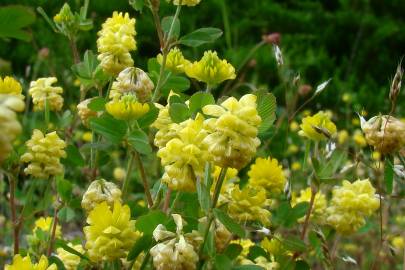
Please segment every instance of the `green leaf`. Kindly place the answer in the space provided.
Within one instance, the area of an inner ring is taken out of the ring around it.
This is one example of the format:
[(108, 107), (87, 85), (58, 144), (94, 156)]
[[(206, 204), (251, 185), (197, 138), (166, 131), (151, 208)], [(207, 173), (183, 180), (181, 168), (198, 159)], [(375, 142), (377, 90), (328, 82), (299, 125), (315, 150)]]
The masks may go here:
[(53, 255), (48, 258), (48, 262), (50, 266), (53, 264), (55, 264), (56, 265), (58, 270), (66, 270), (66, 269), (62, 261), (57, 256)]
[(173, 103), (175, 104), (171, 104), (169, 108), (169, 114), (173, 122), (178, 123), (182, 122), (188, 119), (191, 115), (191, 114), (188, 108), (185, 104), (177, 103)]
[(221, 29), (215, 28), (200, 28), (182, 37), (179, 41), (179, 43), (188, 46), (193, 47), (197, 47), (207, 43), (211, 43), (215, 41), (217, 39), (222, 36), (223, 33)]
[(152, 149), (149, 143), (149, 139), (145, 132), (141, 131), (143, 130), (137, 129), (139, 130), (135, 130), (128, 136), (128, 141), (133, 148), (138, 152), (146, 155), (151, 153)]
[[(174, 18), (174, 16), (167, 16), (162, 19), (162, 27), (163, 31), (166, 35), (167, 36), (169, 32), (170, 28)], [(180, 20), (177, 18), (174, 23), (172, 33), (172, 37), (176, 37), (175, 38), (179, 37), (180, 33)]]
[(83, 157), (77, 147), (71, 144), (66, 147), (66, 151), (67, 157), (61, 161), (63, 161), (63, 164), (67, 164), (76, 167), (84, 166), (85, 164)]
[(243, 249), (241, 245), (233, 243), (228, 245), (224, 252), (225, 255), (232, 260), (233, 260), (241, 253)]
[(149, 249), (151, 246), (153, 242), (152, 236), (153, 235), (148, 234), (144, 235), (135, 242), (135, 243), (128, 254), (127, 259), (129, 261), (135, 260), (139, 255), (141, 253), (145, 250)]
[(65, 202), (69, 202), (72, 197), (72, 194), (73, 186), (70, 181), (63, 179), (63, 177), (57, 177), (56, 182), (56, 188), (59, 195), (62, 199)]
[(74, 74), (80, 81), (84, 85), (86, 89), (93, 87), (101, 87), (105, 85), (109, 78), (103, 71), (99, 66), (99, 61), (96, 56), (91, 50), (87, 50), (84, 55), (83, 61), (72, 66), (71, 68)]
[(297, 262), (296, 260), (295, 270), (309, 270), (311, 269), (307, 262), (306, 262), (302, 260), (298, 260)]
[(68, 245), (64, 240), (60, 239), (56, 239), (55, 242), (55, 248), (62, 248), (70, 253), (80, 257), (82, 259), (87, 261), (91, 261), (90, 260), (88, 257), (69, 246)]
[(304, 216), (305, 216), (308, 211), (309, 207), (309, 203), (307, 202), (303, 202), (296, 204), (292, 209), (292, 222), (294, 222), (298, 219)]
[(145, 215), (141, 216), (137, 219), (136, 226), (137, 230), (144, 233), (144, 235), (152, 235), (152, 234), (156, 227), (160, 224), (165, 224), (168, 220), (167, 216), (161, 211), (159, 210), (154, 210)]
[(295, 236), (289, 236), (289, 237), (282, 240), (282, 242), (287, 249), (291, 251), (295, 251), (300, 252), (306, 251), (307, 247), (306, 245), (299, 237)]
[(264, 257), (268, 257), (268, 255), (264, 249), (257, 245), (254, 245), (250, 247), (249, 250), (248, 258), (253, 261), (258, 257), (262, 256)]
[(224, 270), (231, 269), (232, 263), (232, 261), (226, 256), (222, 254), (217, 254), (215, 257), (214, 263), (215, 265), (215, 269), (219, 269)]
[(231, 269), (233, 270), (266, 270), (263, 267), (255, 265), (242, 265), (240, 266), (236, 266)]
[(145, 128), (150, 126), (157, 118), (159, 114), (159, 109), (152, 103), (150, 103), (149, 106), (150, 108), (148, 112), (143, 116), (137, 120), (138, 124), (140, 128)]
[(90, 126), (92, 130), (106, 138), (108, 140), (116, 144), (120, 143), (124, 136), (125, 136), (127, 129), (127, 124), (123, 121), (114, 119), (113, 117), (108, 114), (104, 114), (96, 119), (95, 117), (90, 119)]
[(12, 38), (19, 39), (25, 41), (30, 41), (32, 37), (29, 32), (25, 31), (24, 28), (30, 25), (34, 22), (36, 18), (35, 14), (29, 7), (18, 5), (8, 6), (0, 7), (0, 38)]
[(257, 109), (258, 113), (262, 120), (261, 124), (259, 128), (259, 133), (261, 134), (268, 130), (273, 124), (276, 118), (275, 111), (276, 113), (276, 99), (274, 95), (265, 91), (260, 91), (256, 94), (257, 96)]
[(347, 152), (342, 150), (336, 149), (332, 154), (329, 160), (324, 162), (322, 162), (322, 167), (321, 165), (318, 173), (318, 177), (321, 179), (325, 179), (332, 178), (332, 177), (345, 160), (347, 160)]
[(72, 220), (75, 216), (75, 214), (74, 210), (67, 206), (65, 206), (59, 210), (58, 215), (58, 219), (59, 219), (63, 222), (68, 222)]
[(91, 100), (87, 106), (89, 109), (96, 112), (103, 111), (105, 110), (105, 106), (106, 102), (105, 98), (101, 97), (96, 97)]
[(133, 8), (137, 11), (141, 12), (141, 14), (144, 6), (144, 0), (130, 0), (129, 3), (132, 7)]
[(387, 193), (390, 194), (392, 193), (393, 189), (394, 170), (394, 161), (393, 156), (389, 155), (388, 155), (385, 160), (384, 165), (384, 177), (386, 188)]
[(161, 91), (163, 96), (167, 97), (169, 94), (171, 90), (178, 93), (179, 92), (183, 92), (189, 89), (190, 87), (190, 80), (187, 78), (183, 76), (177, 75), (170, 75), (165, 84), (162, 86)]
[(231, 232), (242, 238), (245, 237), (246, 234), (244, 229), (237, 223), (224, 212), (222, 210), (218, 209), (214, 209), (213, 211), (216, 218)]
[(197, 180), (196, 186), (198, 198), (199, 203), (204, 212), (207, 213), (209, 209), (211, 204), (211, 200), (210, 193), (205, 184), (201, 181), (200, 177), (198, 177)]
[(190, 97), (189, 106), (191, 113), (194, 113), (201, 110), (205, 105), (214, 104), (215, 104), (215, 100), (213, 96), (209, 93), (201, 92), (197, 92)]

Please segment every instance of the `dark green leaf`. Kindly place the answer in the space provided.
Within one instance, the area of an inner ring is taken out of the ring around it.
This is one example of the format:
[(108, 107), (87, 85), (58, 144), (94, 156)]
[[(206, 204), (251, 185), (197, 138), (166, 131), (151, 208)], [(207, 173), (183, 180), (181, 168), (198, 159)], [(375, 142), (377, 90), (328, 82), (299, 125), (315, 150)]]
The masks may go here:
[(49, 265), (50, 267), (53, 263), (54, 264), (56, 265), (58, 270), (66, 270), (66, 269), (63, 263), (60, 259), (59, 257), (53, 255), (48, 258)]
[(189, 106), (191, 113), (194, 113), (201, 110), (205, 105), (214, 104), (215, 104), (215, 100), (213, 96), (209, 93), (201, 92), (197, 92), (191, 96)]
[(295, 269), (296, 270), (309, 270), (311, 269), (307, 262), (306, 262), (302, 260), (298, 260), (297, 262), (296, 260)]
[(139, 238), (133, 246), (128, 254), (127, 259), (129, 261), (135, 260), (139, 255), (141, 253), (145, 250), (149, 249), (150, 248), (153, 241), (152, 236), (153, 235), (147, 234)]
[(264, 249), (257, 245), (254, 245), (250, 247), (249, 250), (248, 258), (253, 261), (258, 257), (262, 256), (263, 257), (267, 258), (268, 256), (268, 255)]
[(215, 41), (217, 39), (222, 36), (222, 30), (217, 28), (200, 28), (182, 37), (179, 41), (179, 43), (188, 46), (193, 47), (197, 47), (207, 43), (211, 43)]
[(289, 237), (282, 240), (282, 242), (287, 249), (291, 251), (295, 251), (300, 252), (306, 251), (307, 247), (305, 243), (299, 238), (296, 236), (289, 236)]
[(63, 161), (64, 164), (68, 164), (72, 166), (84, 166), (85, 164), (85, 162), (80, 152), (76, 146), (69, 144), (66, 148), (67, 157)]
[(31, 41), (31, 36), (28, 32), (22, 29), (32, 24), (35, 20), (35, 13), (29, 8), (25, 6), (14, 5), (12, 6), (8, 6), (0, 7), (0, 38), (12, 38), (19, 39), (25, 41)]
[(222, 210), (218, 209), (214, 209), (214, 216), (231, 232), (242, 238), (245, 237), (245, 230), (237, 223), (225, 213)]
[(215, 265), (215, 269), (217, 269), (226, 270), (231, 269), (232, 265), (232, 261), (226, 256), (221, 254), (217, 254), (215, 257), (214, 263)]
[(135, 130), (128, 136), (128, 141), (133, 148), (138, 152), (142, 154), (148, 154), (152, 152), (152, 149), (149, 143), (149, 139), (145, 132), (141, 131), (143, 130), (137, 129), (139, 130)]
[(228, 245), (224, 252), (225, 255), (232, 260), (233, 260), (241, 253), (243, 249), (241, 245), (233, 243)]
[(296, 204), (292, 209), (292, 217), (294, 220), (294, 222), (298, 219), (306, 215), (307, 212), (309, 208), (309, 203), (307, 202), (303, 202)]
[(393, 190), (394, 169), (393, 165), (394, 163), (394, 161), (393, 156), (389, 155), (385, 158), (384, 177), (386, 188), (386, 190), (388, 194), (391, 194)]
[(171, 104), (169, 108), (169, 114), (173, 122), (178, 123), (182, 122), (188, 119), (191, 115), (191, 114), (188, 108), (185, 104), (177, 103), (173, 103), (175, 104)]
[(123, 121), (114, 119), (113, 117), (107, 114), (103, 114), (102, 116), (98, 118), (94, 118), (90, 119), (90, 126), (93, 130), (112, 142), (116, 144), (120, 143), (124, 136), (125, 136), (127, 129), (127, 124)]
[(101, 97), (96, 97), (91, 100), (87, 106), (89, 109), (96, 112), (103, 111), (105, 110), (105, 106), (106, 102), (105, 98)]
[[(162, 19), (162, 28), (164, 32), (166, 35), (167, 36), (168, 34), (174, 18), (174, 16), (167, 16)], [(171, 36), (176, 38), (179, 37), (180, 33), (180, 20), (177, 18), (174, 23), (172, 32)]]
[(56, 185), (57, 191), (59, 195), (62, 199), (63, 201), (67, 202), (71, 199), (73, 187), (70, 181), (63, 179), (63, 177), (57, 177), (56, 181)]
[(142, 12), (144, 5), (144, 0), (130, 0), (129, 2), (132, 7), (137, 11)]
[(152, 234), (156, 227), (160, 224), (164, 224), (166, 223), (168, 219), (166, 215), (161, 211), (157, 210), (153, 211), (152, 211), (145, 215), (141, 216), (137, 219), (136, 226), (137, 230), (144, 233), (144, 235), (152, 235)]
[(171, 90), (178, 93), (179, 92), (183, 92), (189, 89), (190, 87), (190, 82), (188, 78), (182, 76), (176, 75), (170, 75), (169, 77), (161, 89), (162, 95), (166, 97), (168, 96)]
[(198, 199), (199, 203), (204, 212), (207, 213), (209, 209), (211, 204), (211, 200), (210, 193), (206, 186), (201, 180), (199, 177), (196, 184)]
[(63, 208), (59, 210), (58, 215), (58, 219), (59, 219), (63, 222), (68, 222), (72, 220), (75, 216), (75, 214), (74, 210), (69, 207), (65, 206)]
[(269, 93), (266, 91), (260, 91), (256, 94), (257, 96), (257, 109), (258, 113), (262, 120), (261, 124), (259, 128), (259, 133), (262, 134), (270, 128), (273, 124), (276, 118), (275, 111), (276, 113), (276, 100), (275, 96), (271, 93)]
[(150, 126), (157, 118), (159, 113), (159, 109), (152, 103), (150, 103), (149, 106), (150, 108), (148, 112), (143, 116), (137, 120), (138, 124), (140, 128), (145, 128)]

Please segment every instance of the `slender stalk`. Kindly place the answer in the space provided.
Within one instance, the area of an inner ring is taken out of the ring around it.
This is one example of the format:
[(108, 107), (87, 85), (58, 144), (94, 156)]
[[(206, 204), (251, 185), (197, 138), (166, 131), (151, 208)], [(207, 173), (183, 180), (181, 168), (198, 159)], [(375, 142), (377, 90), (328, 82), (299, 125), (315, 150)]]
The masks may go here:
[(134, 153), (135, 160), (137, 164), (140, 171), (141, 177), (143, 183), (145, 195), (149, 206), (149, 208), (153, 207), (153, 201), (152, 196), (150, 192), (150, 188), (148, 183), (147, 178), (143, 164), (139, 154), (136, 150)]
[(133, 164), (135, 156), (135, 154), (128, 151), (129, 159), (127, 163), (126, 175), (124, 181), (123, 180), (122, 191), (122, 197), (125, 198), (126, 196), (127, 191), (131, 175), (132, 171)]
[(163, 212), (166, 213), (167, 213), (167, 211), (169, 207), (170, 201), (172, 191), (169, 187), (166, 193), (165, 199), (163, 207)]
[(151, 4), (151, 7), (150, 7), (153, 18), (155, 25), (158, 36), (160, 47), (163, 48), (164, 46), (163, 32), (158, 13), (158, 8)]
[(69, 45), (71, 49), (73, 58), (74, 64), (76, 64), (80, 62), (80, 58), (76, 42), (76, 39), (73, 37), (69, 37)]
[(18, 254), (19, 252), (19, 225), (17, 220), (16, 209), (15, 198), (15, 194), (16, 182), (14, 177), (10, 175), (8, 176), (10, 188), (10, 199), (9, 204), (10, 202), (11, 215), (13, 227), (14, 250), (14, 255)]
[(54, 215), (53, 219), (52, 228), (51, 234), (48, 247), (47, 255), (48, 257), (52, 255), (51, 254), (53, 249), (54, 242), (56, 237), (56, 231), (58, 222), (58, 218), (57, 216), (59, 211), (59, 207), (55, 207), (54, 211)]
[(304, 240), (306, 235), (307, 230), (309, 225), (310, 216), (314, 205), (316, 193), (317, 192), (315, 187), (312, 184), (311, 189), (311, 196), (309, 204), (309, 207), (305, 217), (305, 219), (302, 232), (301, 233), (301, 240)]

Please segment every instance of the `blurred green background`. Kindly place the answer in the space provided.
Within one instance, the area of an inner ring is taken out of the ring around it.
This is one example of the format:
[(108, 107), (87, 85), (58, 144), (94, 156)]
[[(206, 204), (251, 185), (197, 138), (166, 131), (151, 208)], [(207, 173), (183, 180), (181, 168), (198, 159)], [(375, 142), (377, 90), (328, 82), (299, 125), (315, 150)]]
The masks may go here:
[[(217, 27), (224, 30), (224, 36), (215, 43), (195, 49), (184, 48), (185, 56), (197, 60), (205, 49), (215, 49), (236, 67), (252, 47), (261, 41), (262, 34), (277, 32), (281, 34), (280, 47), (290, 71), (301, 75), (301, 82), (315, 86), (328, 78), (333, 78), (326, 92), (308, 106), (318, 109), (330, 109), (336, 112), (343, 111), (341, 97), (344, 93), (351, 93), (353, 98), (352, 111), (366, 110), (371, 113), (388, 112), (390, 107), (388, 97), (389, 86), (397, 65), (405, 51), (405, 6), (403, 0), (380, 1), (376, 0), (271, 1), (255, 0), (202, 0), (201, 4), (194, 8), (184, 8), (180, 17), (182, 35), (200, 27)], [(23, 80), (29, 81), (40, 48), (48, 48), (50, 53), (47, 62), (39, 68), (37, 76), (56, 75), (65, 86), (71, 89), (73, 78), (70, 69), (72, 62), (71, 52), (66, 38), (53, 32), (43, 18), (34, 10), (40, 5), (51, 18), (57, 13), (65, 1), (53, 0), (2, 0), (1, 5), (19, 4), (31, 7), (36, 14), (36, 21), (28, 28), (32, 35), (32, 41), (26, 42), (13, 39), (4, 40), (0, 39), (0, 55), (3, 73), (11, 73)], [(93, 30), (81, 33), (77, 44), (82, 55), (87, 48), (96, 51), (97, 32), (101, 24), (115, 10), (128, 12), (137, 19), (136, 25), (138, 50), (133, 55), (136, 65), (146, 69), (146, 60), (159, 54), (159, 48), (151, 14), (147, 9), (140, 13), (132, 9), (126, 0), (91, 0), (88, 14), (94, 21)], [(254, 56), (255, 62), (246, 69), (245, 80), (267, 88), (275, 92), (280, 104), (284, 104), (283, 87), (274, 57), (273, 48), (269, 45), (261, 48)], [(161, 0), (161, 17), (173, 15), (175, 7)], [(68, 1), (74, 11), (81, 7), (83, 0)], [(404, 111), (400, 97), (398, 109), (400, 113)], [(9, 62), (12, 68), (7, 68), (3, 61)]]

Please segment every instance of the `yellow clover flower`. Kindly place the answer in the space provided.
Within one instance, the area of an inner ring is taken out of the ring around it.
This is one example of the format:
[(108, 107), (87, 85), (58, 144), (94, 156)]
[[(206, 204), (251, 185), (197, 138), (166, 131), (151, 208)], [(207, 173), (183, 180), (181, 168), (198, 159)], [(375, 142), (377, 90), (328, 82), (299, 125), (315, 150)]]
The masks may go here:
[(49, 265), (48, 260), (44, 255), (41, 256), (39, 262), (36, 264), (32, 263), (31, 259), (29, 255), (23, 257), (19, 254), (18, 254), (13, 257), (13, 261), (11, 265), (5, 265), (5, 270), (57, 270), (57, 266), (54, 264)]
[(203, 125), (204, 117), (199, 113), (194, 120), (190, 119), (184, 122), (177, 132), (177, 136), (169, 141), (164, 147), (159, 150), (157, 154), (161, 159), (161, 163), (165, 168), (165, 172), (162, 177), (162, 181), (168, 184), (169, 187), (175, 190), (190, 191), (195, 191), (195, 176), (202, 176), (204, 171), (206, 161), (208, 161), (209, 157), (206, 147), (202, 142), (206, 135)]
[(336, 127), (334, 123), (330, 119), (327, 113), (321, 111), (316, 114), (312, 116), (308, 116), (303, 119), (301, 126), (300, 124), (301, 129), (298, 134), (309, 139), (316, 141), (324, 140), (329, 138), (333, 136), (336, 132)]
[(13, 148), (13, 142), (21, 132), (22, 128), (17, 118), (16, 112), (24, 111), (25, 103), (20, 98), (12, 95), (4, 94), (0, 94), (0, 150), (0, 164), (6, 159), (11, 152)]
[[(33, 230), (33, 234), (35, 235), (36, 231), (39, 230), (40, 230), (46, 233), (51, 233), (53, 221), (54, 218), (52, 217), (41, 217), (35, 221), (35, 226)], [(62, 236), (61, 227), (62, 226), (58, 225), (57, 224), (55, 234), (56, 238), (60, 238)]]
[(328, 216), (327, 219), (327, 223), (335, 229), (339, 233), (348, 235), (355, 232), (365, 224), (365, 217), (372, 215), (373, 212), (379, 208), (379, 201), (375, 194), (375, 190), (368, 179), (363, 180), (358, 180), (352, 183), (346, 180), (344, 180), (341, 187), (337, 187), (333, 190), (331, 203), (326, 212)]
[(6, 94), (16, 96), (22, 99), (24, 99), (24, 97), (22, 94), (22, 88), (20, 83), (15, 79), (11, 77), (5, 75), (4, 80), (1, 76), (0, 79), (0, 95), (2, 94)]
[(159, 109), (159, 113), (157, 118), (153, 124), (151, 126), (157, 129), (158, 129), (157, 133), (155, 134), (154, 143), (158, 148), (160, 148), (164, 147), (167, 143), (167, 142), (176, 137), (177, 131), (178, 130), (180, 129), (179, 124), (173, 122), (169, 114), (169, 104), (165, 105), (167, 106), (162, 106), (161, 104), (155, 103), (155, 106)]
[(269, 219), (271, 214), (265, 207), (269, 206), (269, 201), (266, 197), (266, 193), (265, 189), (259, 186), (255, 187), (249, 184), (248, 184), (241, 189), (236, 184), (231, 192), (231, 200), (228, 205), (228, 212), (230, 216), (236, 220), (241, 223), (245, 223), (248, 221), (260, 221), (262, 224), (267, 225), (270, 223)]
[(88, 252), (90, 259), (95, 262), (106, 261), (111, 261), (120, 258), (125, 258), (129, 250), (140, 236), (140, 234), (135, 231), (135, 220), (131, 220), (130, 209), (127, 205), (121, 205), (121, 202), (116, 201), (112, 210), (108, 205), (107, 202), (103, 202), (95, 207), (89, 214), (87, 220), (88, 226), (83, 228), (86, 240), (85, 248)]
[[(310, 218), (319, 224), (323, 224), (325, 220), (325, 213), (327, 206), (327, 201), (325, 195), (321, 192), (320, 191), (316, 193), (313, 207)], [(294, 193), (292, 194), (292, 198), (291, 203), (293, 207), (297, 204), (304, 202), (310, 202), (312, 191), (310, 187), (307, 188), (302, 190), (301, 189), (299, 196), (298, 196)], [(303, 222), (305, 218), (301, 218), (298, 222)]]
[[(189, 65), (190, 63), (191, 62), (186, 59), (185, 59), (181, 51), (176, 47), (172, 49), (171, 49), (168, 54), (167, 56), (165, 68), (174, 73), (184, 73), (185, 71), (185, 67)], [(160, 54), (157, 56), (157, 60), (160, 65), (162, 65), (163, 60), (163, 56), (164, 55)]]
[(279, 194), (283, 191), (286, 181), (286, 179), (281, 165), (279, 165), (278, 160), (274, 158), (269, 157), (267, 158), (257, 158), (254, 164), (252, 164), (248, 173), (249, 179), (249, 183), (255, 186), (259, 186), (263, 187), (267, 191), (272, 194)]
[(27, 152), (21, 156), (21, 161), (25, 163), (29, 163), (28, 167), (23, 170), (27, 174), (31, 174), (33, 177), (46, 179), (50, 176), (58, 175), (63, 173), (63, 166), (60, 162), (60, 158), (65, 158), (67, 153), (63, 150), (66, 146), (66, 143), (60, 139), (56, 132), (52, 132), (45, 135), (39, 130), (35, 129), (31, 138), (31, 139), (26, 142)]
[(365, 135), (368, 144), (374, 147), (374, 149), (378, 151), (382, 154), (386, 154), (395, 152), (401, 149), (405, 144), (405, 124), (401, 121), (391, 116), (387, 115), (377, 116), (373, 117), (367, 121), (361, 118), (361, 127)]
[(146, 114), (149, 110), (149, 105), (146, 103), (142, 103), (138, 102), (135, 96), (128, 94), (130, 95), (125, 95), (118, 99), (114, 99), (110, 101), (106, 104), (106, 108), (107, 112), (117, 119), (122, 120), (136, 120)]
[(217, 52), (210, 51), (206, 51), (200, 61), (187, 65), (185, 69), (185, 72), (188, 77), (193, 78), (205, 83), (210, 87), (214, 86), (226, 80), (233, 79), (236, 77), (235, 71), (234, 67), (225, 60), (222, 60), (218, 57)]
[(256, 153), (256, 148), (260, 145), (260, 141), (257, 137), (258, 132), (258, 128), (261, 122), (261, 119), (257, 112), (256, 95), (248, 94), (241, 97), (239, 101), (232, 96), (219, 105), (207, 105), (202, 108), (204, 114), (215, 117), (206, 120), (204, 124), (208, 134), (204, 141), (213, 157), (215, 166), (226, 167), (240, 169), (246, 165)]
[[(78, 256), (69, 252), (62, 248), (57, 248), (57, 256), (63, 263), (66, 269), (67, 270), (76, 270), (79, 264), (80, 264), (81, 258)], [(73, 249), (82, 254), (86, 253), (85, 252), (81, 244), (73, 245), (72, 243), (68, 243), (68, 246)]]
[(136, 34), (135, 27), (135, 19), (129, 17), (129, 13), (122, 14), (122, 12), (113, 12), (113, 16), (109, 18), (102, 24), (102, 28), (98, 33), (97, 47), (99, 53), (98, 58), (101, 62), (100, 64), (104, 71), (112, 75), (116, 75), (126, 68), (133, 66), (133, 61), (129, 52), (136, 49), (136, 42), (134, 38)]
[(63, 89), (58, 86), (51, 86), (58, 81), (56, 77), (49, 77), (47, 78), (41, 78), (37, 80), (30, 83), (30, 88), (28, 92), (32, 97), (32, 101), (34, 106), (34, 111), (41, 111), (45, 110), (45, 104), (47, 100), (49, 106), (50, 111), (61, 111), (63, 104), (63, 97), (60, 95), (63, 93)]

